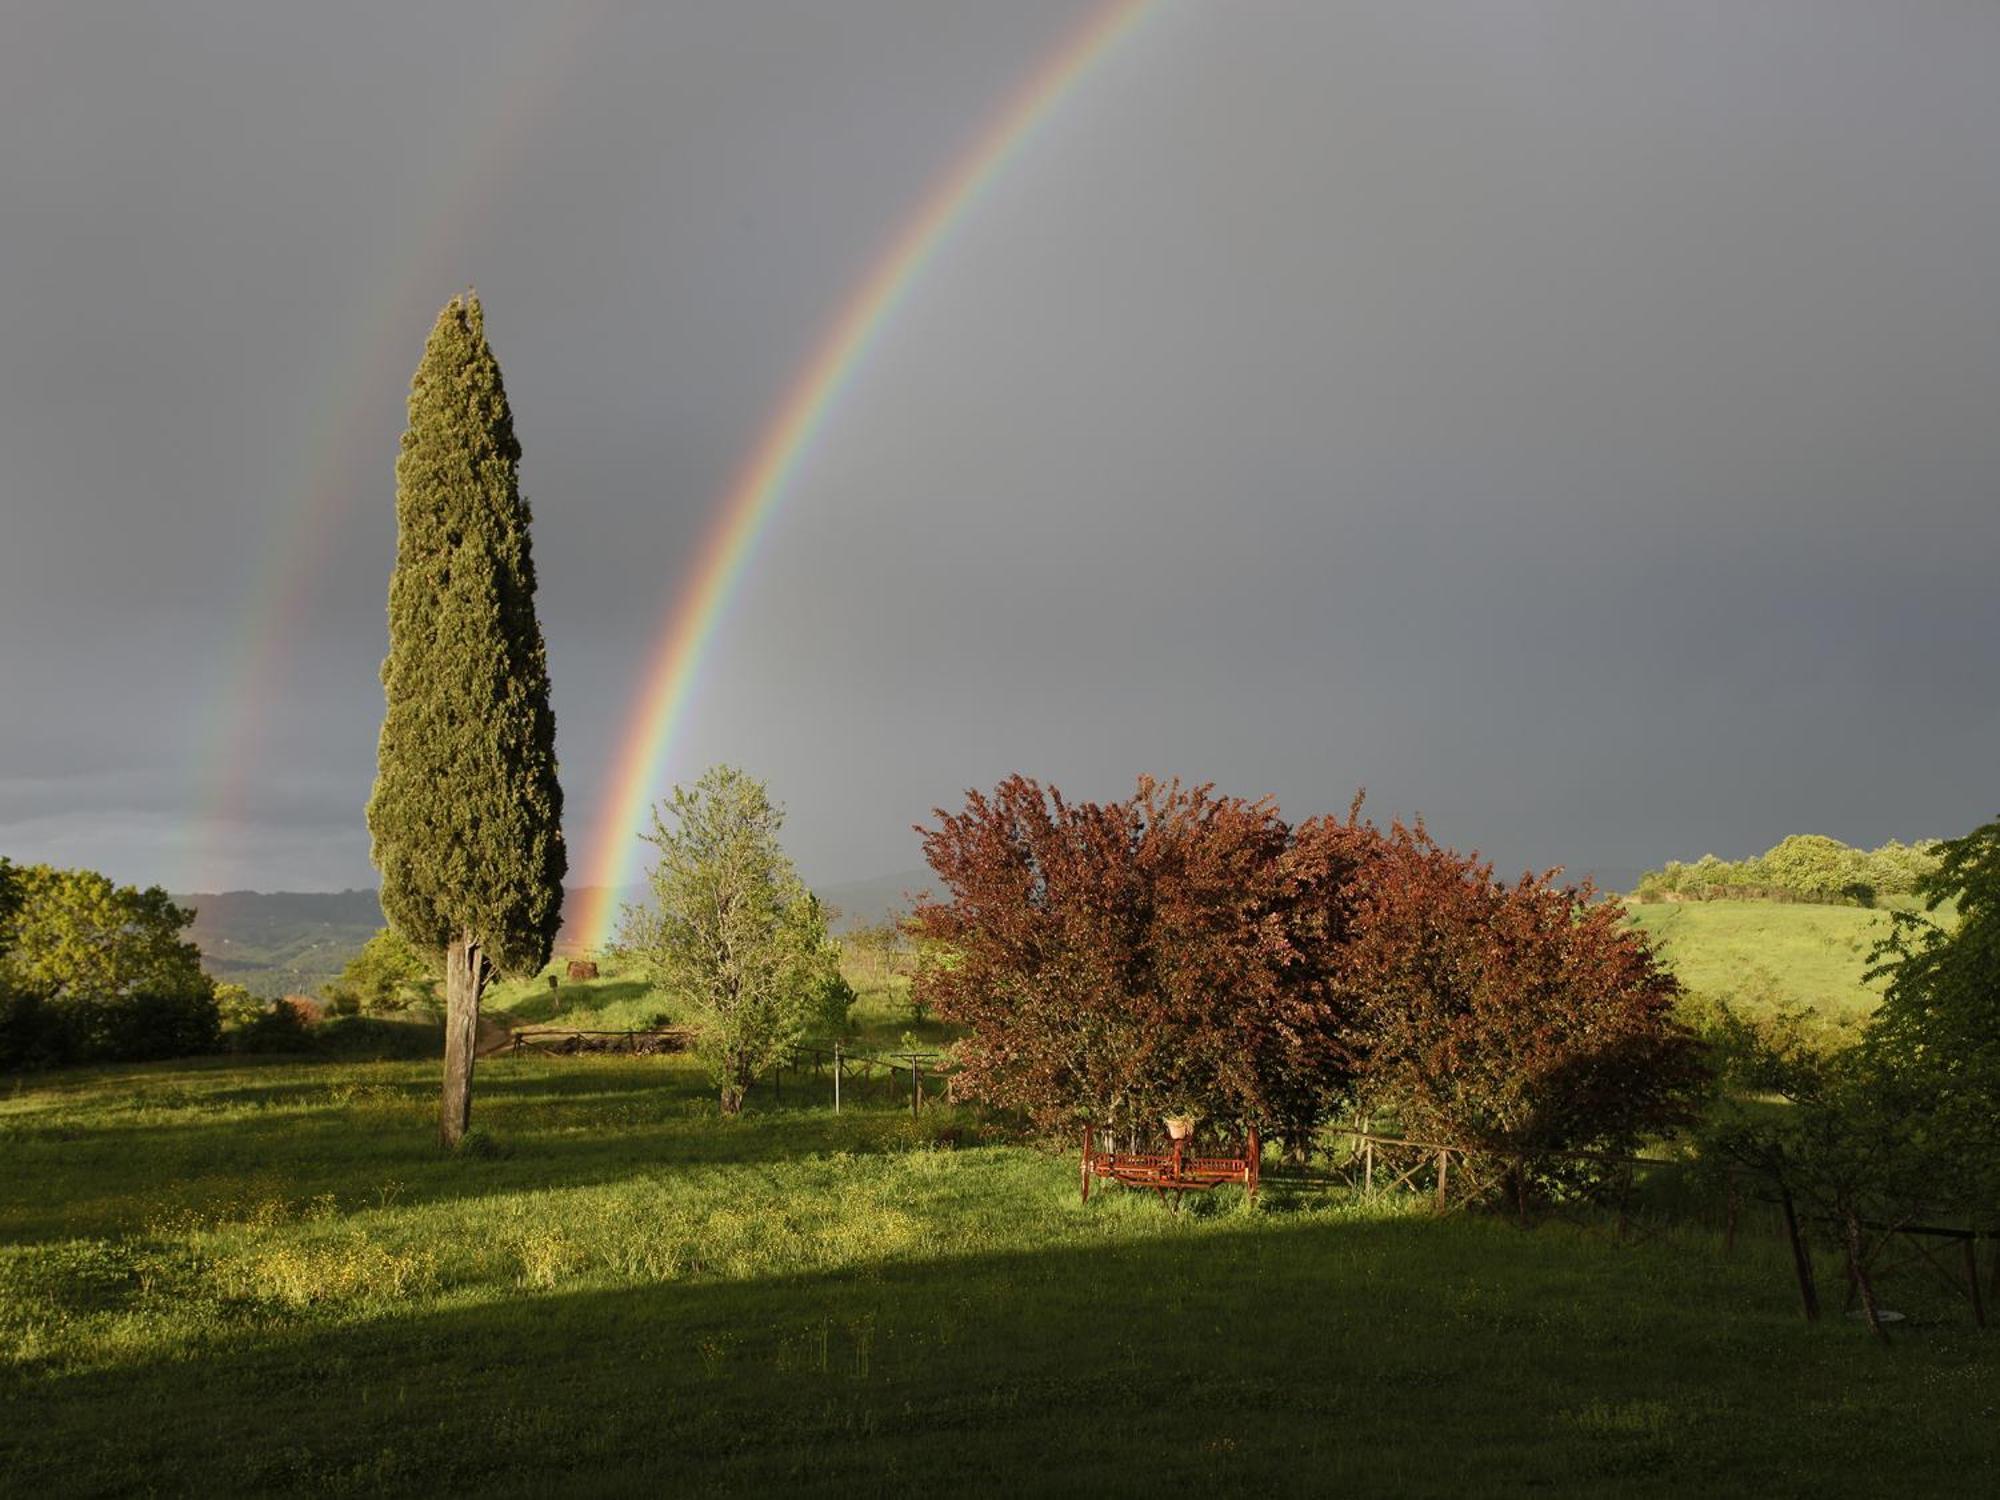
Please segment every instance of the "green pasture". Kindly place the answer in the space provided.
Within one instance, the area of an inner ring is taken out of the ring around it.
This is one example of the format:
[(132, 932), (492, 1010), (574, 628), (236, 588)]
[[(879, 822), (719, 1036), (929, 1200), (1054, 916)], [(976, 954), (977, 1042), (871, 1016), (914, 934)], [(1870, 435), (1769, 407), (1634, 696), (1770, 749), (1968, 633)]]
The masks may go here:
[[(569, 1026), (585, 1030), (645, 1029), (686, 1020), (670, 997), (651, 991), (643, 978), (606, 960), (597, 981), (571, 982), (563, 978), (567, 964), (560, 960), (532, 979), (503, 982), (490, 990), (482, 1012), (505, 1025)], [(880, 1053), (943, 1047), (950, 1039), (953, 1029), (931, 1018), (917, 1019), (910, 1008), (909, 976), (849, 953), (842, 968), (856, 994), (844, 1043), (852, 1051)], [(557, 977), (555, 989), (548, 984), (551, 973)]]
[(0, 1473), (12, 1494), (980, 1494), (1867, 1494), (1930, 1487), (1977, 1494), (2000, 1485), (2000, 1448), (1990, 1438), (2000, 1359), (1962, 1310), (1914, 1278), (1886, 1290), (1910, 1316), (1887, 1349), (1841, 1318), (1804, 1326), (1775, 1240), (1748, 1231), (1732, 1257), (1705, 1228), (1622, 1245), (1598, 1227), (1430, 1213), (1424, 1201), (1272, 1187), (1254, 1208), (1229, 1188), (1177, 1215), (1117, 1190), (1077, 1202), (1075, 1157), (1010, 1140), (973, 1113), (937, 1107), (913, 1121), (901, 1090), (849, 1089), (843, 1114), (804, 1076), (724, 1121), (699, 1070), (684, 1058), (498, 1058), (480, 1065), (473, 1150), (447, 1159), (434, 1146), (435, 1062), (223, 1060), (67, 1072), (10, 1083), (0, 1113)]
[(1712, 901), (1629, 905), (1632, 923), (1648, 936), (1688, 990), (1699, 995), (1733, 1000), (1754, 1011), (1802, 1004), (1835, 1021), (1854, 1021), (1874, 1011), (1881, 986), (1864, 981), (1873, 946), (1891, 930), (1889, 910), (1769, 901)]

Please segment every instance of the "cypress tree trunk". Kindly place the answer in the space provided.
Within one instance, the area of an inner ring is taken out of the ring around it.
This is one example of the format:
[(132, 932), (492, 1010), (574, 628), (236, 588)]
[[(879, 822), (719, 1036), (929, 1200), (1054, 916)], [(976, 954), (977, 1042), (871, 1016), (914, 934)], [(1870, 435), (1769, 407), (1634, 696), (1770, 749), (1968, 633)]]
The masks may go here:
[(445, 1062), (440, 1117), (440, 1138), (444, 1148), (455, 1149), (469, 1127), (480, 998), (485, 980), (485, 965), (477, 944), (463, 931), (455, 936), (446, 949), (446, 999)]

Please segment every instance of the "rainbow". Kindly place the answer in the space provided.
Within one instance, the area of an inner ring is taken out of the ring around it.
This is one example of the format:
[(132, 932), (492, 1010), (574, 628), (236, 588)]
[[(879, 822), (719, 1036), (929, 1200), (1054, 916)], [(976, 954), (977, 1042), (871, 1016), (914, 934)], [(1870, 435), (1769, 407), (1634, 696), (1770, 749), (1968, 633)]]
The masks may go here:
[(585, 949), (600, 950), (609, 944), (618, 915), (617, 891), (640, 877), (641, 827), (698, 681), (704, 657), (762, 534), (840, 397), (907, 294), (970, 208), (1063, 100), (1140, 20), (1153, 0), (1107, 0), (1020, 85), (984, 130), (933, 186), (851, 293), (793, 381), (722, 502), (662, 630), (639, 697), (621, 736), (587, 864), (589, 897), (577, 923)]

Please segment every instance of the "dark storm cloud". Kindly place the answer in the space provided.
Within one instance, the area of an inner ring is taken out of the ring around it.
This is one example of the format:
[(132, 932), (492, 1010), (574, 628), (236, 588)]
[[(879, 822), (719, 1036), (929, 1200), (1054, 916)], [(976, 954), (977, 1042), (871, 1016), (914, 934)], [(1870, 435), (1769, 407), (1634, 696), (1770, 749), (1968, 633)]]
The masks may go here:
[[(2000, 181), (1997, 11), (1974, 5), (1197, 6), (1168, 0), (1103, 65), (968, 213), (835, 410), (726, 619), (673, 769), (729, 758), (771, 779), (808, 875), (835, 881), (912, 865), (911, 821), (1016, 768), (1085, 794), (1120, 794), (1141, 769), (1206, 778), (1302, 812), (1343, 807), (1355, 787), (1507, 862), (1636, 865), (1818, 829), (1860, 841), (1956, 832), (1992, 812), (2000, 716), (1993, 567), (2000, 550)], [(478, 6), (70, 8), (13, 14), (0, 76), (0, 852), (98, 865), (131, 879), (310, 888), (363, 883), (400, 401), (434, 307), (468, 280), (480, 286), (524, 440), (573, 838), (582, 837), (661, 617), (715, 503), (837, 304), (933, 179), (1081, 12), (1075, 7), (878, 5), (569, 10)], [(278, 629), (237, 785), (217, 789), (247, 631)], [(314, 488), (330, 497), (303, 552), (286, 538)], [(255, 603), (289, 556), (278, 609)]]

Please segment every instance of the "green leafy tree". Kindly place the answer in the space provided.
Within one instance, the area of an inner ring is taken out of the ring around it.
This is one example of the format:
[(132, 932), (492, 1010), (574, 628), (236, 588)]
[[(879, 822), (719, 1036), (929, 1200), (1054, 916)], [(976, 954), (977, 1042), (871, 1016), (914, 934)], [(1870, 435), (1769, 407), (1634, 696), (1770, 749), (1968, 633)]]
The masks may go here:
[(162, 888), (119, 887), (99, 872), (35, 865), (12, 871), (12, 900), (16, 905), (7, 949), (0, 967), (13, 987), (59, 1002), (77, 999), (108, 1001), (144, 994), (177, 997), (209, 997), (212, 983), (201, 968), (199, 949), (182, 935), (195, 913), (173, 903)]
[(838, 971), (838, 947), (828, 935), (824, 914), (782, 849), (778, 837), (783, 817), (762, 783), (733, 767), (711, 768), (693, 788), (676, 787), (663, 815), (656, 806), (651, 833), (642, 836), (660, 851), (651, 879), (652, 905), (626, 908), (618, 948), (682, 1006), (719, 1091), (722, 1113), (737, 1114), (756, 1074), (787, 1060), (810, 1032), (838, 1026), (852, 997)]
[(228, 1031), (236, 1031), (249, 1024), (270, 1008), (270, 1002), (253, 995), (244, 985), (222, 981), (215, 986), (215, 997), (220, 1024)]
[(18, 872), (7, 857), (0, 856), (0, 954), (5, 954), (11, 948), (11, 923), (20, 903)]
[(1866, 858), (1860, 851), (1824, 835), (1793, 835), (1781, 841), (1762, 857), (1772, 885), (1807, 901), (1836, 901), (1866, 881)]
[[(1937, 867), (1917, 882), (1927, 914), (1898, 913), (1890, 937), (1877, 949), (1870, 977), (1888, 980), (1867, 1046), (1881, 1069), (1909, 1082), (1909, 1092), (1923, 1101), (1920, 1117), (1935, 1152), (1960, 1162), (1964, 1184), (1990, 1197), (2000, 1191), (2000, 1119), (1994, 1111), (2000, 1095), (2000, 819), (1961, 838), (1933, 846)], [(1948, 926), (1935, 917), (1947, 904), (1957, 907), (1957, 923)]]
[(469, 1125), (478, 1010), (484, 987), (495, 973), (532, 973), (546, 962), (559, 921), (566, 860), (545, 648), (535, 610), (528, 505), (518, 489), (519, 447), (498, 364), (485, 338), (481, 303), (469, 292), (441, 310), (413, 379), (397, 471), (398, 548), (389, 593), (390, 648), (382, 670), (387, 704), (368, 819), (388, 925), (415, 949), (441, 955), (446, 991), (446, 1054), (439, 1130), (446, 1146), (455, 1146)]
[(357, 1009), (371, 1012), (399, 1011), (413, 1004), (435, 1004), (437, 975), (434, 963), (393, 928), (379, 930), (344, 967), (328, 998), (351, 999)]

